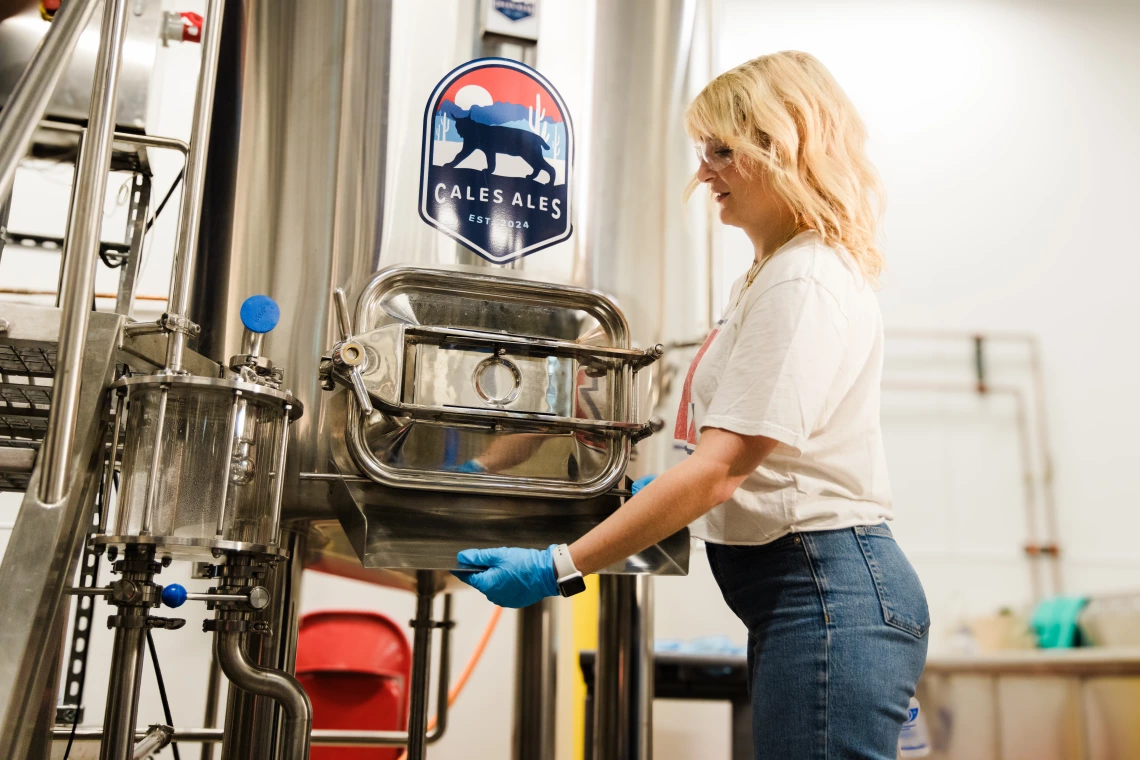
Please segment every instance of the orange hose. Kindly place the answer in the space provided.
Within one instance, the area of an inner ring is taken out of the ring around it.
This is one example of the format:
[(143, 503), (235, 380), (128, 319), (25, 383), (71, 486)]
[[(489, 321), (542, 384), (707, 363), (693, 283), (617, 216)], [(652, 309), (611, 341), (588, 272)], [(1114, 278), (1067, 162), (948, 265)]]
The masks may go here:
[[(11, 295), (44, 296), (54, 296), (58, 294), (58, 291), (52, 290), (42, 290), (23, 288), (0, 288), (0, 293)], [(135, 300), (146, 301), (152, 301), (167, 302), (168, 296), (139, 294), (134, 296)], [(112, 300), (117, 298), (117, 295), (113, 293), (95, 293), (95, 298)]]
[[(462, 672), (448, 692), (448, 706), (454, 705), (482, 656), (489, 642), (503, 611), (501, 607), (496, 606), (479, 640)], [(430, 720), (427, 727), (429, 731), (435, 728), (438, 718), (433, 716)], [(406, 760), (407, 754), (406, 748), (397, 760)]]

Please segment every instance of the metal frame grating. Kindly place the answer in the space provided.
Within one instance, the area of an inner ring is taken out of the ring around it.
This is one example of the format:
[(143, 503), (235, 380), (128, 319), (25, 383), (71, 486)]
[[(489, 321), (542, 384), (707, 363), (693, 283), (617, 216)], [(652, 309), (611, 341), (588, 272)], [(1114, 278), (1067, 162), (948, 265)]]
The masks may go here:
[(23, 492), (27, 491), (31, 477), (29, 473), (20, 473), (0, 471), (0, 492), (9, 491)]
[(30, 377), (53, 377), (55, 373), (56, 351), (55, 347), (35, 346), (20, 346), (8, 344), (0, 344), (0, 374)]
[(7, 383), (0, 382), (0, 400), (5, 406), (10, 407), (14, 405), (21, 406), (41, 406), (50, 407), (53, 385), (38, 385)]

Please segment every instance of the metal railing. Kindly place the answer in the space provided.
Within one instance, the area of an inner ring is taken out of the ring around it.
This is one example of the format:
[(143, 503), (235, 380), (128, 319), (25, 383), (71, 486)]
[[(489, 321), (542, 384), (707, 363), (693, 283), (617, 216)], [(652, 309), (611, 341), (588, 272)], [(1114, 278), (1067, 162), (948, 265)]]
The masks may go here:
[[(99, 246), (102, 211), (110, 166), (122, 49), (127, 19), (127, 0), (107, 0), (102, 21), (99, 53), (94, 74), (88, 130), (80, 148), (76, 171), (74, 203), (68, 221), (63, 268), (62, 309), (52, 407), (40, 460), (39, 499), (46, 504), (55, 504), (63, 500), (72, 479), (71, 456), (74, 443), (81, 371), (86, 346), (91, 300), (94, 289), (95, 261)], [(33, 73), (38, 61), (34, 60), (29, 68)]]

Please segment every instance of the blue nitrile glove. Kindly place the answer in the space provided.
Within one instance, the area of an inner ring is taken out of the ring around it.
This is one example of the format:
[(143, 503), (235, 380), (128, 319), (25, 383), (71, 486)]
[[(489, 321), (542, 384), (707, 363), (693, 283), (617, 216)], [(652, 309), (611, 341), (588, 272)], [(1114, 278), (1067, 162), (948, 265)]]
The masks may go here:
[(631, 489), (633, 495), (635, 495), (642, 489), (655, 479), (657, 474), (644, 476), (633, 482)]
[(462, 569), (452, 572), (456, 577), (480, 591), (492, 602), (500, 607), (521, 608), (535, 603), (546, 597), (559, 595), (551, 548), (544, 550), (502, 547), (491, 549), (473, 549), (460, 552), (457, 557)]
[(487, 473), (487, 468), (477, 461), (478, 460), (471, 459), (453, 468), (451, 471), (465, 473)]

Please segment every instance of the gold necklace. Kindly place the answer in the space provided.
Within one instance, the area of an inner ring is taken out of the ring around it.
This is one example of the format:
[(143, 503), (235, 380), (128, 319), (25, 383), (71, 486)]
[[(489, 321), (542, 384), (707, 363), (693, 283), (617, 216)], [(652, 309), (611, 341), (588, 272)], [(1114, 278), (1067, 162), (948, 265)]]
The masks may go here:
[(808, 228), (797, 225), (789, 236), (782, 241), (774, 250), (759, 261), (754, 263), (749, 269), (744, 282), (733, 303), (730, 312), (734, 311), (739, 305), (748, 289), (753, 283), (767, 262), (771, 259), (774, 254), (801, 232)]

